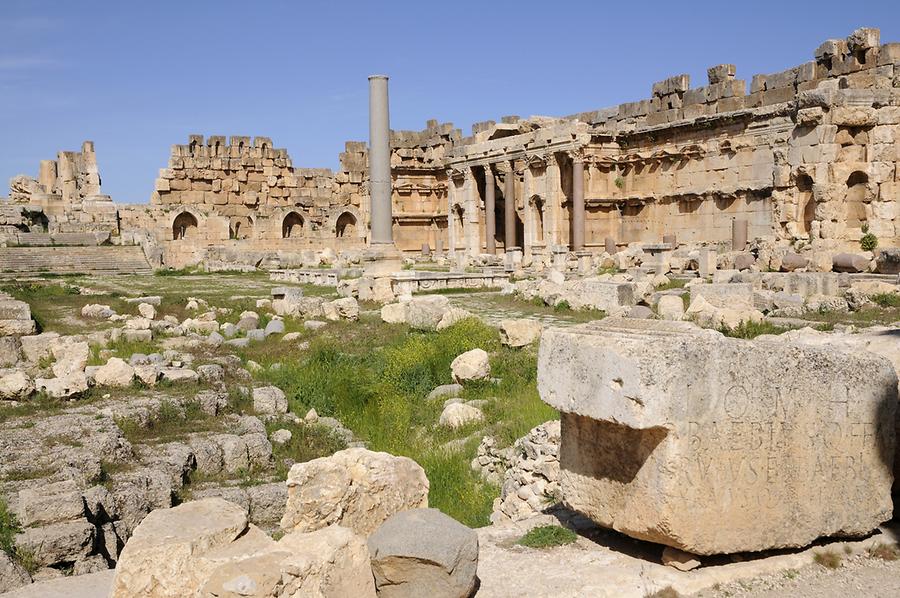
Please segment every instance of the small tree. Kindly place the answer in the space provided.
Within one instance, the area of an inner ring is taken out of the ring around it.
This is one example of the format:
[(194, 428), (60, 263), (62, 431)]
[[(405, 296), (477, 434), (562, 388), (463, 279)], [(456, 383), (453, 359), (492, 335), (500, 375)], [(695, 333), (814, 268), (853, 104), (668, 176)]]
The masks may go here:
[(878, 241), (877, 237), (873, 234), (869, 232), (868, 224), (863, 224), (862, 229), (863, 235), (860, 240), (860, 246), (863, 251), (872, 251), (878, 246)]

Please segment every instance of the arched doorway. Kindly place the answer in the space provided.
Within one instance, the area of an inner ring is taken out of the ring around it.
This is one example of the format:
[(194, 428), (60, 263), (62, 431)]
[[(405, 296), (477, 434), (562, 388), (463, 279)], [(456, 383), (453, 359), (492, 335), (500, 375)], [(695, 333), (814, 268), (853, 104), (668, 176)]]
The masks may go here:
[(531, 202), (533, 206), (534, 214), (533, 223), (534, 221), (534, 241), (540, 243), (544, 242), (544, 200), (539, 196), (533, 196)]
[(335, 234), (337, 238), (352, 238), (356, 236), (356, 231), (357, 221), (355, 216), (349, 212), (344, 212), (337, 218), (335, 229)]
[(182, 212), (174, 219), (172, 228), (173, 230), (173, 240), (189, 239), (195, 236), (198, 230), (198, 222), (195, 216), (188, 212)]
[(282, 238), (295, 238), (303, 235), (304, 220), (301, 215), (296, 212), (291, 212), (285, 216), (282, 225)]
[(796, 184), (797, 192), (798, 220), (799, 228), (801, 233), (810, 233), (812, 224), (815, 219), (815, 201), (813, 195), (813, 179), (808, 175), (802, 174), (797, 177)]
[(863, 172), (859, 171), (855, 171), (848, 178), (846, 183), (847, 187), (847, 192), (845, 202), (845, 223), (848, 228), (861, 228), (867, 221), (866, 206), (865, 202), (866, 198), (868, 182), (868, 176)]
[(238, 216), (231, 219), (229, 225), (229, 237), (234, 240), (251, 239), (253, 227), (253, 220), (249, 217), (242, 217)]

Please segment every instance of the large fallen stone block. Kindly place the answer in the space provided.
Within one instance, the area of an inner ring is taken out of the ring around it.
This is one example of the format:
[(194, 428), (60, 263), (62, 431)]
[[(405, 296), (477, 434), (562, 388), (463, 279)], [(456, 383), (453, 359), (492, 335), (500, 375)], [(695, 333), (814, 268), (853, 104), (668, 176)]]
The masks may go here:
[(717, 308), (723, 308), (739, 310), (753, 309), (754, 305), (753, 286), (749, 283), (711, 283), (707, 284), (695, 284), (690, 287), (691, 304), (699, 297), (703, 297), (709, 304)]
[(617, 312), (620, 308), (634, 305), (636, 301), (635, 285), (631, 283), (614, 282), (602, 280), (595, 278), (586, 278), (567, 285), (568, 289), (563, 293), (563, 297), (573, 309), (594, 309), (608, 312)]
[(478, 538), (476, 532), (435, 509), (414, 509), (395, 514), (386, 520), (368, 539), (368, 549), (371, 555), (374, 576), (379, 598), (415, 598), (427, 596), (434, 598), (469, 598), (477, 584)]
[[(195, 595), (216, 567), (228, 561), (230, 556), (240, 552), (232, 548), (240, 536), (252, 536), (248, 531), (247, 517), (243, 508), (219, 498), (210, 498), (189, 502), (170, 509), (158, 509), (147, 515), (137, 527), (123, 550), (117, 563), (111, 598), (142, 596), (158, 598), (172, 598)], [(217, 551), (221, 553), (220, 558), (211, 558)]]
[(308, 533), (295, 532), (286, 535), (274, 544), (223, 564), (211, 573), (199, 595), (204, 596), (306, 597), (337, 598), (375, 598), (376, 590), (371, 568), (369, 552), (364, 539), (345, 528), (336, 525)]
[(614, 318), (565, 330), (545, 330), (539, 354), (538, 385), (542, 399), (562, 412), (560, 488), (565, 502), (600, 523), (636, 538), (658, 542), (701, 555), (804, 546), (824, 535), (864, 535), (892, 516), (891, 472), (895, 439), (894, 420), (897, 398), (897, 377), (890, 362), (876, 355), (786, 342), (736, 340), (680, 322), (627, 320)]
[(331, 456), (293, 465), (287, 477), (288, 498), (281, 524), (282, 529), (297, 531), (313, 531), (336, 523), (364, 535), (371, 533), (388, 517), (398, 511), (414, 508), (427, 507), (429, 484), (423, 468), (411, 459), (359, 448), (341, 450)]

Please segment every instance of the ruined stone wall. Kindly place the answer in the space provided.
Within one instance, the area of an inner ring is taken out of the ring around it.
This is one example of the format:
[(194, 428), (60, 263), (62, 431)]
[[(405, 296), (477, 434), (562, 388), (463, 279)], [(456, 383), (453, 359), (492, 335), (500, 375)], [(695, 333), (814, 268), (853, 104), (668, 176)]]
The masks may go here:
[(506, 177), (514, 177), (516, 245), (524, 246), (526, 254), (539, 255), (556, 246), (572, 246), (573, 175), (576, 168), (584, 168), (585, 249), (600, 250), (608, 237), (620, 245), (635, 242), (658, 242), (669, 233), (686, 242), (718, 242), (730, 239), (733, 219), (747, 220), (750, 236), (795, 241), (855, 244), (866, 229), (878, 235), (882, 246), (897, 245), (898, 153), (900, 130), (900, 44), (880, 44), (878, 29), (860, 29), (844, 40), (828, 40), (815, 51), (815, 59), (780, 73), (754, 76), (749, 87), (737, 76), (735, 65), (717, 65), (708, 70), (708, 85), (691, 89), (688, 75), (679, 75), (653, 84), (650, 98), (562, 118), (534, 117), (524, 120), (514, 117), (474, 124), (472, 136), (456, 142), (446, 160), (451, 181), (448, 205), (452, 248), (478, 254), (486, 249), (485, 180), (495, 183), (495, 238), (498, 249), (503, 247)]
[(446, 202), (448, 182), (444, 161), (449, 148), (461, 136), (451, 123), (438, 124), (437, 120), (430, 120), (424, 131), (391, 131), (393, 195), (394, 241), (399, 250), (418, 251), (427, 245), (431, 249), (445, 249), (448, 243)]
[[(32, 244), (41, 240), (33, 235), (52, 234), (73, 235), (84, 234), (84, 244), (94, 243), (98, 233), (104, 238), (116, 237), (119, 233), (116, 208), (109, 197), (101, 194), (101, 181), (93, 141), (85, 141), (80, 152), (60, 151), (56, 160), (44, 160), (40, 162), (38, 178), (18, 174), (11, 179), (9, 201), (3, 203), (4, 210), (11, 214), (19, 214), (22, 218), (6, 218), (7, 226), (2, 229), (6, 243)], [(15, 210), (16, 205), (21, 206), (21, 210)]]

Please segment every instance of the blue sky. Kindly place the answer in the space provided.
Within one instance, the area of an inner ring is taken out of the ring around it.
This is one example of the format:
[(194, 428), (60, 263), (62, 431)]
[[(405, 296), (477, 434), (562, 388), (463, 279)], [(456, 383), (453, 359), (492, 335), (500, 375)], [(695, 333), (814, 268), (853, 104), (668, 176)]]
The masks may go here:
[(270, 136), (277, 147), (286, 147), (297, 166), (335, 168), (345, 140), (367, 140), (367, 75), (374, 73), (390, 74), (391, 122), (393, 129), (421, 129), (429, 117), (452, 122), (467, 134), (472, 123), (507, 115), (565, 115), (649, 97), (652, 82), (680, 73), (690, 73), (693, 86), (706, 84), (705, 68), (720, 63), (736, 63), (738, 78), (783, 70), (811, 59), (816, 46), (829, 37), (844, 37), (859, 26), (881, 27), (882, 42), (900, 41), (900, 1), (854, 2), (651, 2), (636, 3), (495, 1), (467, 2), (313, 2), (161, 0), (143, 2), (0, 0), (0, 195), (5, 195), (8, 179), (19, 172), (36, 176), (39, 159), (54, 158), (58, 150), (77, 150), (84, 139), (95, 140), (104, 191), (120, 202), (147, 202), (158, 170), (166, 165), (171, 144), (186, 142), (189, 133)]

